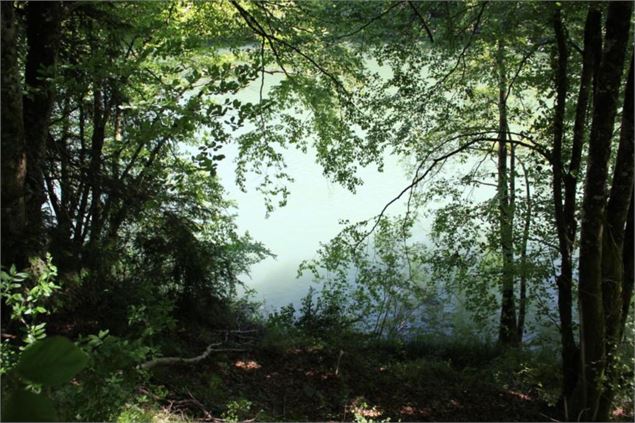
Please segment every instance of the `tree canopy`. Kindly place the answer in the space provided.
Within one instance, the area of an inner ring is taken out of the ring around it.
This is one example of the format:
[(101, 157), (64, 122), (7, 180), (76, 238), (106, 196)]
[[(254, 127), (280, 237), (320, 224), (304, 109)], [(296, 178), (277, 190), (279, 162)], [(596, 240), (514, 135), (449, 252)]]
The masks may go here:
[[(527, 382), (546, 407), (539, 413), (564, 421), (608, 421), (618, 410), (633, 414), (632, 398), (624, 399), (633, 383), (632, 333), (633, 251), (633, 18), (631, 2), (348, 1), (228, 0), (211, 2), (2, 2), (2, 355), (3, 393), (10, 394), (2, 419), (114, 420), (139, 395), (158, 404), (192, 404), (206, 421), (221, 415), (188, 390), (188, 401), (166, 393), (158, 368), (203, 363), (213, 354), (260, 354), (297, 343), (309, 354), (313, 345), (328, 345), (338, 356), (333, 376), (343, 384), (344, 413), (310, 414), (313, 419), (377, 418), (377, 408), (348, 397), (352, 387), (341, 382), (347, 354), (378, 346), (389, 356), (392, 341), (402, 356), (434, 354), (422, 346), (470, 336), (488, 352), (523, 365), (519, 353), (539, 361), (535, 348), (559, 351), (551, 363), (559, 370), (548, 395), (541, 379)], [(251, 297), (247, 278), (253, 265), (274, 254), (237, 224), (240, 213), (217, 174), (219, 163), (235, 152), (235, 183), (244, 191), (255, 188), (269, 215), (287, 204), (294, 176), (286, 169), (292, 148), (311, 156), (325, 178), (353, 192), (366, 183), (361, 170), (369, 167), (383, 173), (386, 160), (400, 160), (411, 182), (394, 188), (396, 195), (362, 221), (342, 223), (342, 231), (303, 262), (297, 272), (310, 274), (315, 283), (297, 311), (293, 304), (267, 314)], [(253, 402), (231, 399), (215, 378), (204, 391), (225, 404), (222, 421), (245, 420)], [(453, 419), (392, 400), (383, 405), (390, 418)], [(272, 410), (268, 420), (309, 419), (308, 415), (287, 415), (284, 395), (281, 415)], [(310, 385), (303, 391), (326, 404), (340, 404)], [(39, 356), (59, 379), (38, 379)], [(390, 213), (395, 204), (405, 204), (404, 214)], [(65, 384), (55, 395), (47, 385)], [(258, 369), (247, 360), (236, 368)], [(31, 403), (35, 414), (20, 414)], [(216, 373), (230, 377), (225, 364)], [(535, 364), (538, 374), (548, 366)]]

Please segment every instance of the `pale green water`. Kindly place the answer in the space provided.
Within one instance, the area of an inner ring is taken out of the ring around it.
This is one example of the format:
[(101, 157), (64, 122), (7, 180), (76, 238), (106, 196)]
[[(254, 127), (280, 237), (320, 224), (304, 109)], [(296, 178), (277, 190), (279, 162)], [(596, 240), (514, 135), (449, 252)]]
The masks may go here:
[[(343, 219), (355, 222), (368, 219), (377, 215), (387, 203), (412, 182), (412, 169), (396, 157), (386, 155), (383, 173), (374, 167), (359, 170), (358, 174), (365, 183), (353, 193), (325, 178), (320, 165), (316, 164), (312, 148), (305, 154), (295, 149), (285, 150), (284, 158), (288, 166), (287, 172), (295, 181), (288, 186), (290, 193), (288, 204), (282, 208), (277, 208), (267, 219), (264, 199), (255, 189), (260, 179), (254, 175), (247, 175), (247, 193), (242, 193), (235, 183), (235, 160), (238, 154), (236, 145), (230, 145), (222, 149), (227, 158), (219, 163), (218, 174), (229, 198), (237, 203), (237, 224), (241, 232), (248, 231), (255, 240), (262, 242), (276, 257), (267, 259), (251, 268), (251, 277), (244, 277), (247, 286), (256, 290), (258, 299), (264, 300), (267, 308), (278, 307), (292, 302), (297, 304), (311, 286), (311, 276), (307, 274), (296, 280), (298, 266), (302, 261), (315, 258), (318, 248), (338, 234), (343, 227), (338, 222)], [(255, 81), (235, 97), (242, 101), (257, 103), (259, 99), (260, 81)], [(403, 215), (406, 210), (407, 194), (389, 208), (387, 215)], [(415, 239), (426, 240), (430, 220), (421, 220), (415, 229)], [(391, 70), (386, 67), (379, 67), (376, 62), (368, 60), (368, 69), (385, 78), (391, 77)], [(281, 80), (280, 75), (266, 75), (263, 93), (265, 98), (270, 87)], [(478, 188), (472, 194), (473, 198), (485, 199), (494, 195), (492, 190)], [(445, 166), (446, 171), (458, 170), (460, 166), (448, 162)], [(266, 122), (269, 126), (277, 122)]]
[[(316, 164), (310, 150), (307, 155), (297, 150), (288, 150), (285, 155), (289, 174), (296, 180), (288, 187), (291, 193), (287, 205), (274, 211), (269, 218), (265, 217), (266, 209), (261, 195), (254, 190), (255, 181), (248, 185), (248, 193), (241, 192), (234, 182), (234, 166), (231, 155), (219, 165), (219, 174), (229, 197), (237, 202), (237, 222), (240, 230), (249, 232), (255, 239), (264, 243), (277, 257), (267, 259), (253, 267), (247, 285), (257, 290), (260, 299), (265, 299), (268, 306), (278, 306), (297, 301), (307, 292), (310, 285), (310, 275), (305, 275), (300, 279), (295, 279), (298, 266), (302, 260), (313, 258), (321, 243), (325, 243), (338, 234), (342, 227), (338, 222), (343, 218), (353, 222), (370, 218), (378, 213), (388, 201), (401, 191), (409, 182), (404, 171), (395, 158), (388, 158), (383, 174), (371, 168), (360, 171), (365, 184), (354, 194), (342, 187), (330, 182), (323, 176), (321, 167)], [(404, 213), (405, 203), (400, 202), (391, 207), (389, 214)]]

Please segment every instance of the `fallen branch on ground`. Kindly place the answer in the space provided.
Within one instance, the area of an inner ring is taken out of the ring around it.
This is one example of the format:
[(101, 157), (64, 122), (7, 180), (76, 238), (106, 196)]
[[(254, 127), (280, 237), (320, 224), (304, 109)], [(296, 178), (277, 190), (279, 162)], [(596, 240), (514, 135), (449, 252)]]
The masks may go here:
[(220, 345), (223, 343), (215, 343), (209, 345), (203, 353), (197, 356), (191, 358), (175, 357), (161, 357), (146, 362), (139, 365), (138, 368), (143, 369), (148, 369), (158, 365), (173, 364), (191, 364), (199, 362), (205, 359), (213, 352), (243, 352), (248, 350), (240, 348), (221, 348), (217, 349), (213, 348)]

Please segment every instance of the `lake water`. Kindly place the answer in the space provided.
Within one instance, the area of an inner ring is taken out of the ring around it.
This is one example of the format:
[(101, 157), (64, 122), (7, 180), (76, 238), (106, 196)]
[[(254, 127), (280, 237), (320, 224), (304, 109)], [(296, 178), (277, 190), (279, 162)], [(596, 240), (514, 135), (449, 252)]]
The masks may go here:
[[(284, 154), (288, 174), (295, 180), (287, 186), (290, 193), (287, 206), (275, 209), (268, 218), (263, 196), (255, 189), (260, 179), (255, 175), (247, 175), (247, 192), (242, 192), (235, 182), (235, 160), (238, 154), (237, 145), (228, 145), (221, 152), (227, 156), (218, 166), (218, 174), (229, 198), (236, 203), (236, 221), (240, 232), (249, 232), (255, 240), (262, 242), (277, 257), (268, 258), (253, 266), (249, 275), (243, 275), (246, 286), (255, 290), (257, 300), (264, 302), (264, 311), (270, 311), (290, 303), (297, 306), (313, 284), (311, 274), (305, 274), (297, 278), (298, 267), (302, 261), (316, 258), (316, 253), (322, 243), (326, 243), (338, 234), (344, 227), (338, 222), (343, 219), (353, 222), (369, 219), (377, 215), (385, 205), (403, 190), (412, 180), (412, 167), (393, 156), (385, 156), (384, 172), (380, 172), (374, 167), (360, 169), (358, 174), (364, 182), (354, 193), (328, 180), (323, 174), (321, 166), (315, 163), (314, 151), (310, 147), (306, 153), (294, 149), (287, 149)], [(253, 83), (236, 97), (243, 101), (258, 102), (260, 83)], [(421, 219), (416, 226), (414, 232), (416, 240), (426, 242), (430, 219)], [(472, 190), (471, 198), (479, 202), (495, 195), (494, 188), (483, 187)], [(387, 211), (388, 216), (405, 214), (407, 194), (402, 199), (393, 204)], [(470, 317), (458, 303), (452, 302), (451, 315), (469, 322)], [(445, 165), (445, 172), (459, 171), (473, 166), (470, 162), (460, 165), (450, 162)], [(267, 76), (264, 92), (280, 80), (278, 76)], [(496, 326), (497, 316), (492, 316), (492, 325)], [(497, 284), (493, 281), (492, 289), (498, 291)], [(475, 157), (474, 162), (480, 161)]]
[[(249, 232), (255, 239), (264, 243), (277, 257), (267, 259), (252, 267), (251, 276), (246, 279), (247, 285), (256, 290), (259, 299), (264, 300), (269, 307), (277, 307), (292, 302), (297, 304), (310, 288), (312, 278), (307, 274), (296, 280), (298, 266), (302, 261), (314, 258), (321, 243), (325, 243), (337, 235), (343, 227), (338, 222), (344, 218), (352, 222), (367, 219), (379, 213), (385, 204), (397, 195), (409, 182), (405, 169), (395, 158), (387, 157), (383, 173), (371, 168), (361, 170), (360, 175), (365, 183), (353, 193), (338, 185), (328, 181), (323, 175), (321, 167), (316, 164), (311, 149), (305, 154), (297, 150), (290, 149), (284, 154), (288, 167), (288, 173), (296, 180), (289, 186), (290, 196), (286, 207), (276, 209), (267, 219), (265, 205), (261, 195), (255, 191), (255, 178), (248, 185), (248, 193), (241, 192), (234, 182), (235, 165), (232, 160), (237, 152), (229, 150), (226, 159), (219, 166), (218, 173), (231, 199), (237, 202), (237, 223), (240, 230)], [(404, 214), (405, 204), (401, 201), (394, 204), (389, 210), (388, 215)]]

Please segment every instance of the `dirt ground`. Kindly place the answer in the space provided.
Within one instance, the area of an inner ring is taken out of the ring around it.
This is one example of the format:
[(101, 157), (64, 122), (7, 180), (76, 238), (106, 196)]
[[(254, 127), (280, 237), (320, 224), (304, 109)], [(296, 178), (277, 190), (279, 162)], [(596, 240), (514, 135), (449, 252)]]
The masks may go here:
[(155, 375), (155, 382), (165, 385), (169, 393), (165, 402), (170, 411), (178, 411), (196, 420), (211, 420), (222, 418), (229, 420), (286, 421), (500, 421), (551, 421), (552, 410), (534, 394), (492, 383), (482, 370), (467, 368), (459, 369), (444, 361), (423, 357), (412, 358), (370, 351), (350, 353), (316, 348), (297, 348), (284, 351), (260, 351), (256, 353), (236, 353), (219, 356), (195, 367), (180, 366), (162, 370)]

